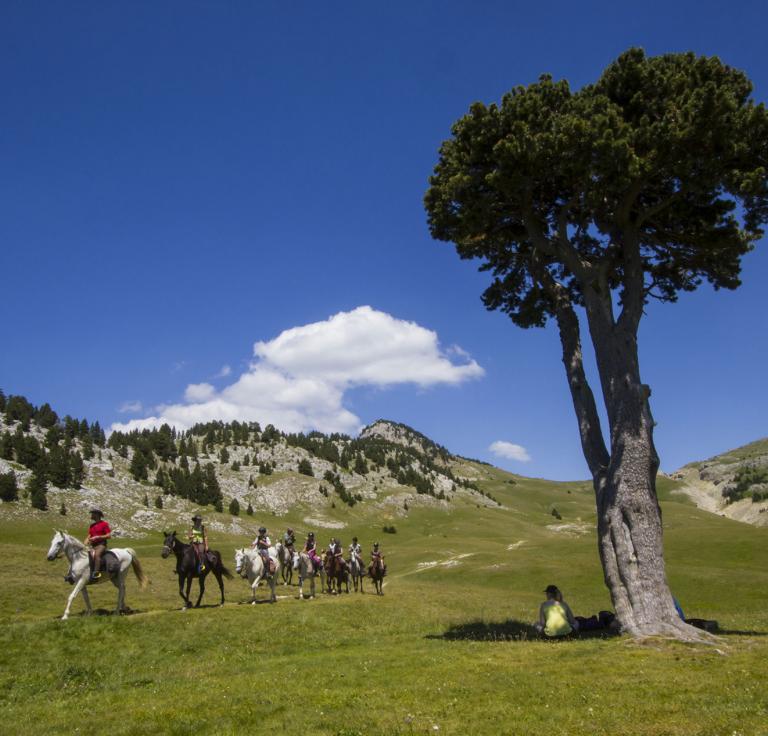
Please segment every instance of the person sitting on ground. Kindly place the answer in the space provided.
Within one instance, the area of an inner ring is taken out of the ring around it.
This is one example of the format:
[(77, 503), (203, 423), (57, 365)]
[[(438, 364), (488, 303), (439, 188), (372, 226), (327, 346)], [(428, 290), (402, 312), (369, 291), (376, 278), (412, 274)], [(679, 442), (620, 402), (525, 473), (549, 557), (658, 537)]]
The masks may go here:
[(349, 547), (349, 552), (351, 560), (357, 560), (357, 561), (361, 570), (365, 566), (362, 557), (362, 546), (358, 543), (358, 539), (355, 535), (352, 540), (352, 542)]
[(304, 547), (304, 551), (310, 559), (316, 570), (322, 570), (322, 560), (317, 552), (317, 547), (314, 532), (309, 532)]
[(267, 533), (267, 529), (264, 527), (260, 527), (258, 531), (258, 535), (252, 546), (256, 548), (262, 558), (264, 564), (264, 568), (267, 572), (267, 576), (271, 576), (274, 571), (272, 567), (271, 560), (269, 553), (269, 549), (271, 546), (271, 541)]
[(92, 548), (90, 581), (96, 581), (101, 577), (100, 566), (102, 557), (107, 547), (107, 541), (111, 536), (111, 530), (109, 525), (103, 518), (104, 514), (99, 508), (93, 508), (90, 512), (92, 523), (90, 524), (88, 534), (85, 540), (85, 545)]
[(190, 541), (195, 554), (198, 565), (198, 572), (202, 574), (206, 569), (205, 561), (208, 550), (207, 532), (202, 522), (202, 518), (198, 513), (192, 517), (193, 526), (187, 533), (187, 537)]
[(550, 637), (561, 637), (578, 630), (578, 624), (568, 604), (564, 602), (562, 594), (557, 586), (549, 585), (545, 590), (548, 599), (540, 605), (539, 619), (535, 626), (538, 632)]
[(373, 577), (373, 572), (379, 565), (382, 571), (382, 576), (386, 575), (386, 565), (384, 562), (384, 556), (380, 549), (379, 543), (375, 541), (371, 554), (371, 562), (369, 566), (369, 574)]

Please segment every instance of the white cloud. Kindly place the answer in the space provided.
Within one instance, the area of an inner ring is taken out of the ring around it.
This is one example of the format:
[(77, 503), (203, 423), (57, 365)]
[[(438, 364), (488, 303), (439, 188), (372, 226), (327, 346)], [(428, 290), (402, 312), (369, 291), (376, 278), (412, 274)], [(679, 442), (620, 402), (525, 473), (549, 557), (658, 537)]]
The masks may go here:
[(213, 378), (219, 378), (228, 377), (231, 373), (232, 369), (228, 364), (224, 364), (220, 370)]
[(531, 458), (527, 450), (520, 445), (511, 443), (506, 441), (495, 441), (487, 448), (496, 456), (521, 462), (529, 462)]
[(258, 341), (254, 347), (255, 360), (238, 379), (218, 392), (208, 383), (190, 384), (185, 391), (185, 403), (164, 405), (158, 415), (111, 426), (113, 430), (127, 431), (169, 423), (181, 429), (188, 428), (195, 423), (213, 420), (271, 423), (286, 431), (305, 431), (312, 429), (328, 432), (356, 433), (360, 428), (361, 420), (343, 406), (345, 390), (355, 386), (372, 385), (380, 387), (409, 383), (424, 387), (441, 384), (456, 385), (484, 374), (484, 370), (459, 347), (442, 352), (436, 333), (414, 323), (397, 319), (388, 314), (363, 306), (349, 312), (341, 312), (324, 321), (287, 329), (271, 341)]
[(143, 411), (143, 406), (141, 401), (125, 401), (118, 409), (118, 413), (139, 413)]
[(192, 384), (188, 385), (185, 391), (185, 400), (188, 402), (203, 402), (211, 400), (215, 395), (215, 389), (210, 383), (200, 383), (198, 384)]

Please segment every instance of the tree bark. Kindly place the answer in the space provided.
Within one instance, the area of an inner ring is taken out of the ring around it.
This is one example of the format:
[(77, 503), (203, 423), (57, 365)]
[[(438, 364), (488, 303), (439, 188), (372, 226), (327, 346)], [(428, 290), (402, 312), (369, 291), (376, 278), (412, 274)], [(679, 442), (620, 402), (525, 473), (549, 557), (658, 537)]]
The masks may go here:
[(656, 493), (655, 483), (659, 462), (653, 440), (654, 423), (649, 404), (650, 389), (641, 382), (636, 339), (632, 320), (614, 320), (610, 303), (593, 294), (587, 300), (587, 318), (596, 356), (603, 396), (609, 420), (610, 449), (606, 448), (593, 395), (583, 368), (579, 321), (565, 291), (546, 276), (542, 281), (553, 297), (563, 353), (563, 361), (579, 426), (583, 452), (593, 478), (598, 518), (598, 545), (605, 578), (621, 630), (636, 637), (659, 635), (690, 641), (707, 641), (710, 637), (684, 623), (677, 613), (666, 578), (663, 551), (661, 512)]
[(610, 457), (604, 472), (593, 474), (598, 520), (598, 545), (606, 584), (609, 589), (621, 630), (634, 636), (662, 635), (687, 640), (702, 640), (708, 638), (681, 620), (676, 610), (666, 577), (663, 550), (662, 520), (655, 487), (659, 461), (653, 440), (654, 423), (649, 404), (650, 388), (641, 382), (635, 330), (613, 320), (610, 305), (587, 299), (587, 317), (597, 362), (610, 430)]

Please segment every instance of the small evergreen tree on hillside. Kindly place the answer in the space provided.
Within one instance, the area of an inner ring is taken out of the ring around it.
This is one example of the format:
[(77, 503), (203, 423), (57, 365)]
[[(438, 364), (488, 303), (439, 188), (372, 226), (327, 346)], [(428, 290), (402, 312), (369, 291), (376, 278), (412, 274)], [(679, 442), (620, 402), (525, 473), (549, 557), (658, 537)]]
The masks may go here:
[(18, 487), (15, 473), (12, 471), (7, 472), (9, 473), (0, 474), (0, 499), (4, 502), (10, 502), (18, 500)]
[(155, 497), (154, 503), (156, 508), (159, 509), (163, 509), (163, 499), (161, 495), (159, 495)]
[(229, 461), (229, 454), (226, 448), (227, 447), (222, 447), (222, 448), (219, 455), (219, 460), (221, 464), (227, 464)]
[(298, 464), (298, 472), (307, 476), (314, 477), (313, 467), (308, 459), (304, 458)]
[(249, 502), (246, 510), (246, 514), (253, 517), (254, 511), (251, 503)]
[(59, 515), (66, 516), (67, 514), (67, 509), (65, 503), (62, 501), (59, 511)]
[(66, 488), (70, 483), (71, 477), (70, 458), (60, 446), (54, 446), (48, 454), (48, 477), (51, 483), (60, 488)]
[(229, 513), (234, 516), (239, 516), (240, 510), (240, 505), (237, 499), (233, 498), (229, 505)]
[(7, 460), (14, 460), (14, 447), (13, 440), (9, 431), (5, 430), (0, 437), (0, 458)]
[(93, 441), (89, 433), (82, 441), (82, 454), (84, 460), (90, 460), (95, 456)]
[(2, 389), (0, 389), (0, 412), (4, 412), (6, 407), (6, 397)]
[(231, 464), (231, 469), (234, 471), (239, 471), (240, 469), (240, 463), (236, 460)]
[(48, 484), (44, 473), (37, 472), (39, 470), (34, 470), (27, 486), (30, 497), (32, 507), (44, 511), (48, 511), (47, 492)]
[(45, 403), (35, 412), (34, 417), (35, 422), (42, 428), (49, 428), (55, 425), (58, 421), (58, 416), (48, 403)]
[(148, 465), (146, 457), (139, 449), (135, 449), (134, 452), (129, 469), (131, 474), (135, 481), (140, 482), (148, 479)]

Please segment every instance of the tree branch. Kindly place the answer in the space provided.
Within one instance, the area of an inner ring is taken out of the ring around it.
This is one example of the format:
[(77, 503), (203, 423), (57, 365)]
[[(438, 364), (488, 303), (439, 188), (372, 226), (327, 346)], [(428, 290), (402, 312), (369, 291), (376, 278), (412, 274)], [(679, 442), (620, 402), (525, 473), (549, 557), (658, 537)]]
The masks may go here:
[(579, 322), (566, 288), (555, 280), (547, 269), (535, 258), (532, 262), (532, 273), (553, 300), (562, 348), (562, 358), (578, 423), (583, 452), (597, 488), (603, 484), (599, 481), (604, 477), (610, 458), (603, 436), (594, 396), (584, 371)]

